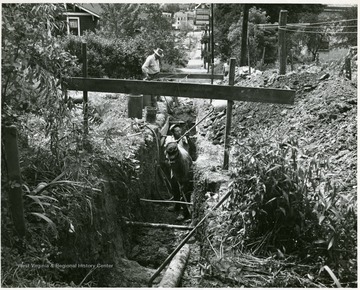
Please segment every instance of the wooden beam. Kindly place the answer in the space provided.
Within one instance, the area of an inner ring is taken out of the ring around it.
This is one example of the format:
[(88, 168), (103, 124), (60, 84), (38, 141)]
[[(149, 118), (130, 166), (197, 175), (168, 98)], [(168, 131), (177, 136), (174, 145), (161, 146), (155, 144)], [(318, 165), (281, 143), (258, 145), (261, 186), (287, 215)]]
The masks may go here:
[(84, 90), (98, 92), (118, 93), (137, 94), (143, 94), (150, 93), (154, 95), (170, 96), (196, 98), (209, 99), (216, 99), (253, 102), (287, 104), (294, 104), (295, 91), (293, 90), (262, 88), (218, 85), (183, 83), (152, 81), (129, 80), (117, 79), (80, 78), (79, 78), (72, 77), (65, 80), (64, 86), (68, 90), (76, 90), (80, 91)]
[[(212, 79), (212, 75), (210, 74), (205, 73), (203, 74), (197, 74), (191, 73), (193, 74), (179, 73), (160, 73), (156, 76), (159, 78), (179, 78), (198, 79)], [(222, 80), (224, 79), (224, 75), (220, 74), (215, 74), (213, 77), (213, 79), (217, 79)]]
[(140, 201), (150, 202), (157, 203), (170, 203), (183, 204), (192, 205), (194, 204), (190, 202), (186, 202), (171, 200), (153, 200), (140, 198)]
[(190, 226), (178, 225), (165, 224), (153, 223), (140, 222), (130, 221), (125, 221), (126, 225), (135, 226), (151, 227), (158, 228), (167, 228), (183, 230), (191, 230), (195, 227)]

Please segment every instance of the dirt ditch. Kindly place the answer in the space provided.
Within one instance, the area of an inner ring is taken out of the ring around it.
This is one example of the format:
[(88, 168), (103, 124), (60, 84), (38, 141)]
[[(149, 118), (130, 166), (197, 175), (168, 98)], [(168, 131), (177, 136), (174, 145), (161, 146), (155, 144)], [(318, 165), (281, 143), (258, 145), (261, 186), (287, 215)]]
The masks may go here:
[[(189, 232), (189, 230), (158, 227), (161, 224), (170, 225), (191, 226), (191, 220), (181, 221), (177, 220), (178, 213), (170, 211), (171, 203), (156, 203), (142, 198), (140, 201), (141, 207), (147, 209), (151, 208), (150, 213), (137, 224), (128, 225), (130, 240), (130, 246), (127, 254), (127, 258), (138, 263), (142, 266), (153, 270), (157, 269), (174, 250)], [(194, 162), (197, 158), (196, 139), (196, 129), (194, 126), (196, 118), (193, 102), (188, 99), (183, 99), (178, 106), (172, 106), (167, 119), (168, 123), (162, 127), (169, 127), (173, 124), (180, 124), (183, 132), (189, 131), (187, 135), (190, 147), (189, 152)], [(157, 180), (158, 188), (160, 192), (159, 197), (152, 199), (161, 199), (170, 200), (172, 196), (162, 180)], [(160, 147), (161, 155), (160, 163), (164, 172), (168, 175), (168, 170), (164, 164), (163, 147)], [(166, 268), (153, 283), (155, 287), (160, 281), (162, 276), (166, 270)], [(136, 285), (140, 287), (145, 287), (144, 280), (140, 279)], [(159, 102), (160, 108), (164, 104), (164, 100)], [(144, 226), (145, 223), (154, 225), (156, 227), (148, 226)], [(168, 129), (167, 135), (171, 135)]]

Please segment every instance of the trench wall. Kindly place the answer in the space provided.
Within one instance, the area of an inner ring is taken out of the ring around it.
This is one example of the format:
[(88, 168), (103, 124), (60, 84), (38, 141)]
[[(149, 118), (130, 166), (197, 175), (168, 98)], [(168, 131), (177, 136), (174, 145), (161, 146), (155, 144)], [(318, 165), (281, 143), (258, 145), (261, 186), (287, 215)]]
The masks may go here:
[[(196, 144), (198, 156), (196, 161), (194, 164), (194, 191), (192, 196), (194, 204), (193, 224), (197, 224), (210, 210), (211, 213), (203, 223), (196, 235), (198, 242), (199, 240), (201, 256), (205, 256), (205, 252), (207, 251), (207, 230), (210, 223), (216, 220), (217, 213), (221, 211), (221, 208), (211, 212), (211, 208), (215, 206), (221, 198), (227, 191), (228, 185), (230, 181), (230, 175), (228, 171), (222, 170), (224, 150), (224, 145), (217, 142), (209, 141), (209, 133), (206, 129), (208, 123), (214, 123), (214, 116), (210, 116), (199, 124)], [(207, 101), (199, 100), (195, 103), (197, 114), (197, 122), (203, 118), (209, 111), (210, 106)], [(220, 118), (224, 115), (221, 113), (216, 113)]]
[[(77, 214), (76, 220), (80, 221), (79, 225), (75, 225), (76, 235), (69, 233), (61, 239), (63, 256), (67, 264), (71, 263), (110, 265), (109, 267), (96, 269), (91, 276), (91, 280), (96, 281), (98, 287), (143, 287), (152, 274), (151, 270), (143, 267), (127, 258), (133, 244), (133, 233), (137, 229), (126, 225), (125, 220), (138, 221), (148, 221), (156, 213), (151, 203), (141, 202), (139, 198), (152, 199), (160, 199), (157, 187), (162, 186), (155, 177), (158, 154), (157, 142), (153, 132), (145, 126), (143, 138), (138, 140), (137, 147), (126, 152), (135, 162), (123, 162), (115, 158), (107, 157), (92, 160), (92, 176), (97, 176), (101, 187), (101, 191), (93, 195), (91, 207), (85, 203), (78, 207), (83, 207)], [(88, 274), (89, 269), (80, 269), (66, 273), (68, 281), (73, 281), (78, 286), (82, 279)], [(158, 115), (155, 124), (147, 124), (156, 134), (160, 135), (160, 128), (165, 124), (165, 112)]]

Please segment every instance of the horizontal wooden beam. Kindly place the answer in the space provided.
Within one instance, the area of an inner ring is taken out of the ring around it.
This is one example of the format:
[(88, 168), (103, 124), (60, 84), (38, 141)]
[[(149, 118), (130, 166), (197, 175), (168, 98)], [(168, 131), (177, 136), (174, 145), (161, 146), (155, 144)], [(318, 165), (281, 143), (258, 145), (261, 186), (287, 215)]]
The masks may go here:
[(294, 104), (295, 91), (282, 89), (261, 88), (233, 86), (204, 84), (184, 83), (173, 82), (151, 81), (112, 79), (86, 78), (74, 78), (68, 78), (64, 81), (64, 85), (67, 90), (102, 92), (114, 93), (143, 94), (196, 98), (207, 99), (216, 99), (251, 102), (271, 103), (284, 104)]
[(129, 221), (125, 221), (126, 225), (135, 226), (151, 227), (160, 228), (167, 228), (183, 230), (191, 230), (195, 227), (190, 226), (178, 225), (167, 224), (151, 223), (141, 222)]
[(215, 79), (222, 80), (224, 79), (224, 75), (220, 74), (215, 74), (214, 73), (213, 78), (211, 74), (195, 74), (177, 73), (160, 73), (156, 76), (159, 78), (179, 78), (198, 79)]

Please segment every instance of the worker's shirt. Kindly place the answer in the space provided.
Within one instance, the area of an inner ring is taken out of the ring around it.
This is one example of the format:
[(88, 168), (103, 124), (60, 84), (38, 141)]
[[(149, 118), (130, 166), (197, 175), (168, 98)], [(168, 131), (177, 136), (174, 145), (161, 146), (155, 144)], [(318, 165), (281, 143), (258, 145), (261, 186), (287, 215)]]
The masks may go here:
[(160, 72), (160, 64), (159, 60), (155, 58), (155, 54), (151, 54), (153, 55), (148, 56), (146, 60), (142, 66), (142, 71), (146, 74), (152, 75)]

